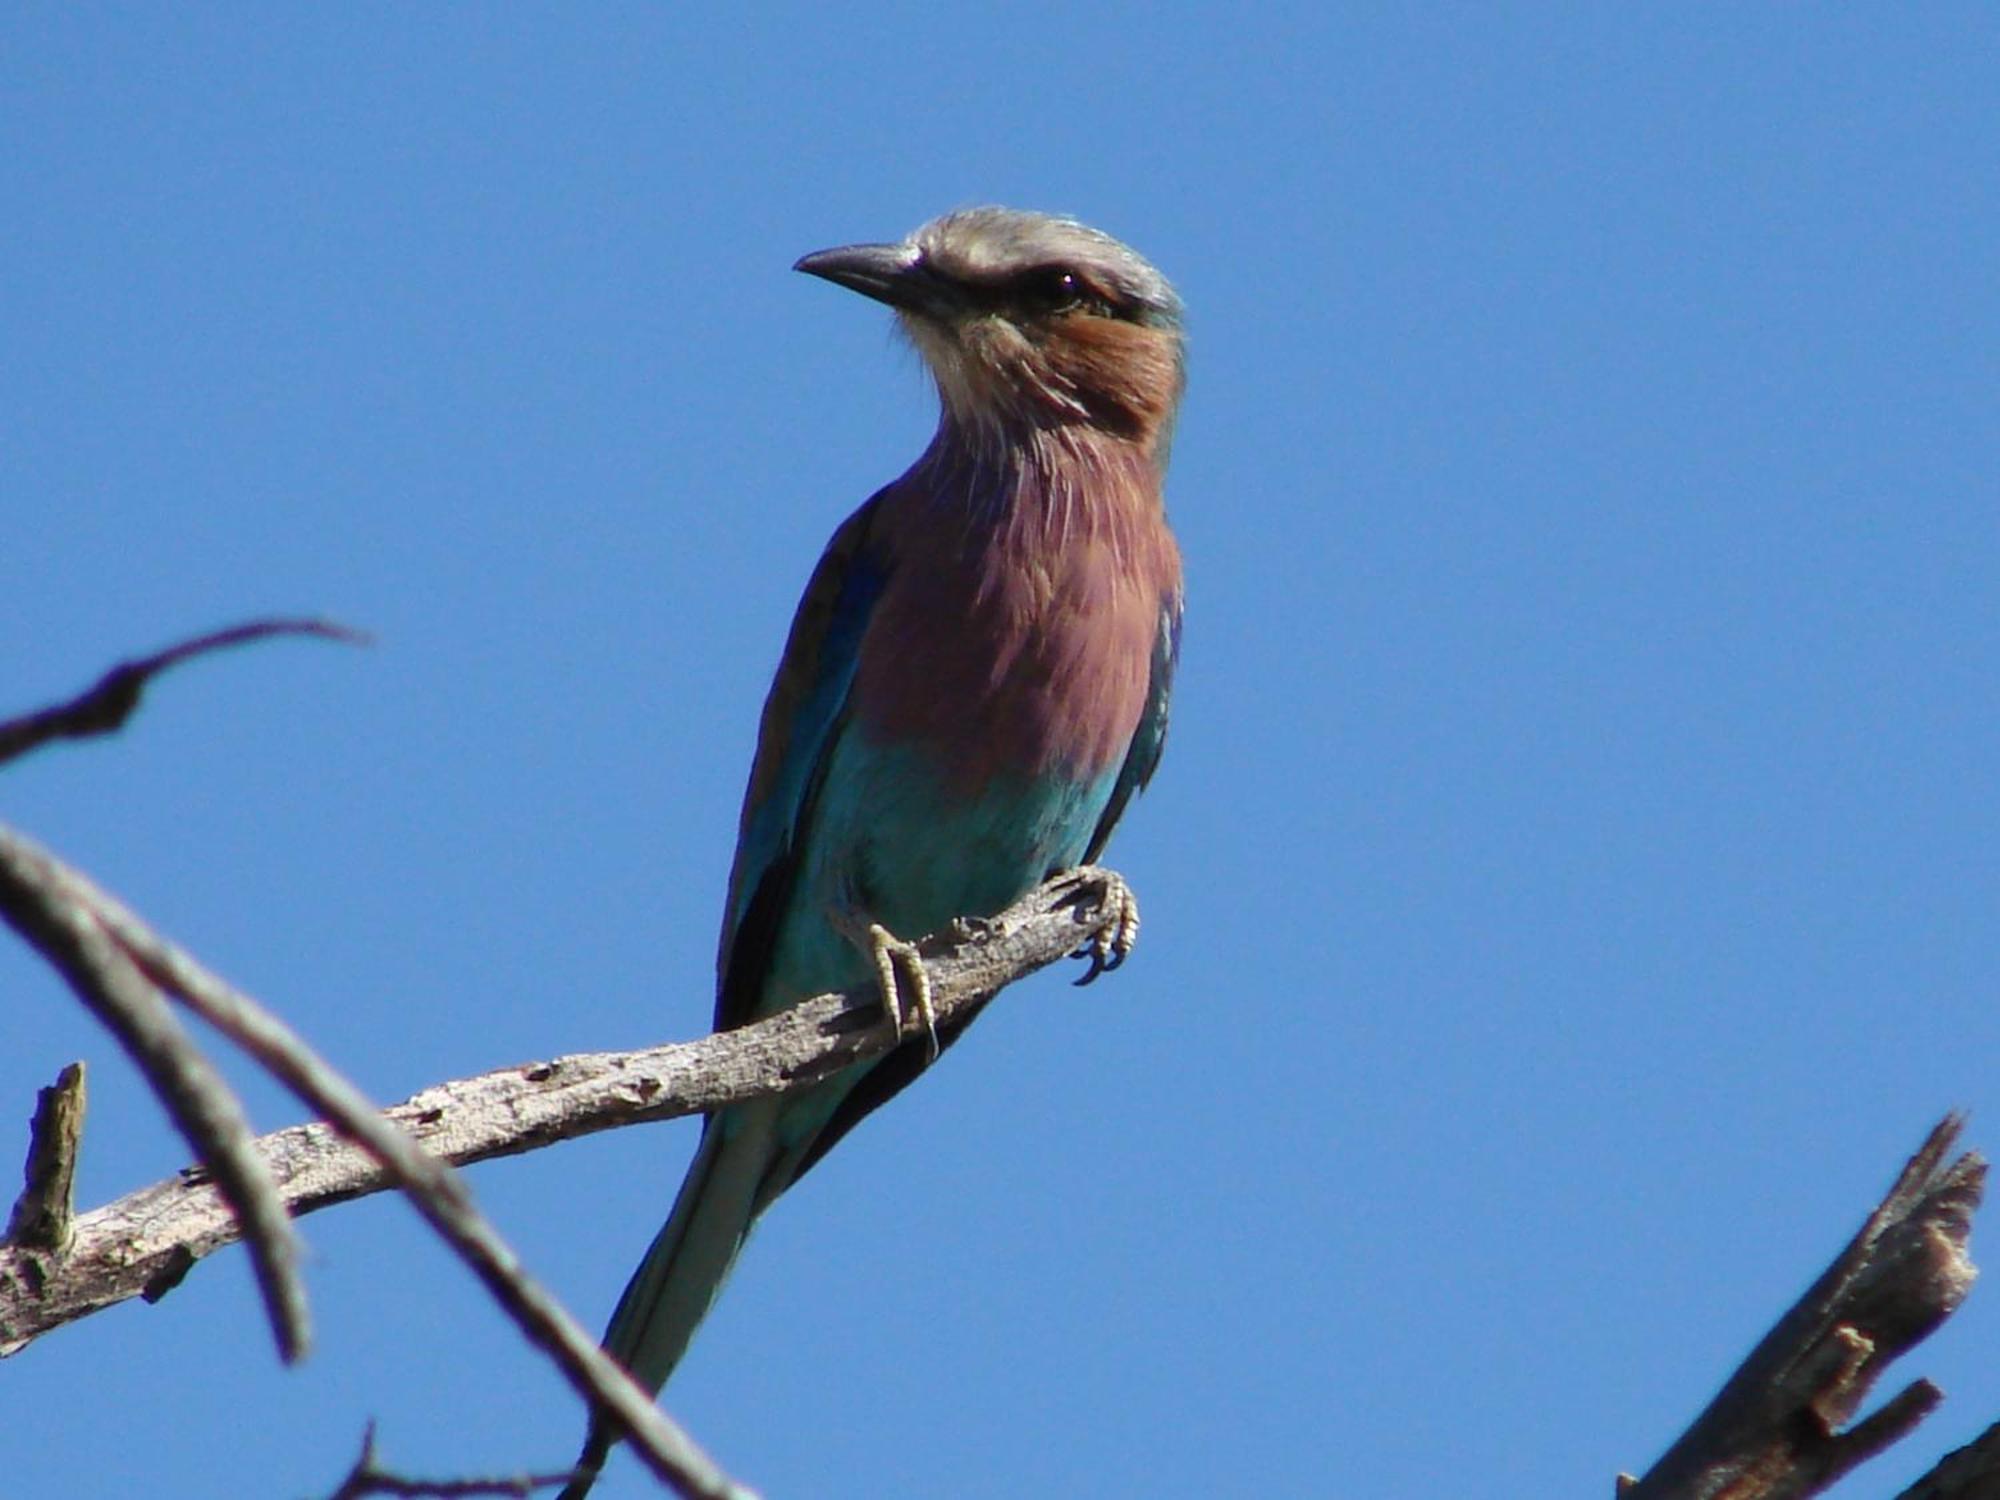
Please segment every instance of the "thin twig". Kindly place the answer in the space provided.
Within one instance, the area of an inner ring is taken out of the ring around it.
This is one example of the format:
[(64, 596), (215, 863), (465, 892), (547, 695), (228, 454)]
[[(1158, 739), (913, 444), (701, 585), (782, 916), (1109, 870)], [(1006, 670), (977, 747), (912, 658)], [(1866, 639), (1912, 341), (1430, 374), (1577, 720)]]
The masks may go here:
[(61, 738), (84, 738), (116, 732), (137, 707), (147, 682), (162, 671), (201, 654), (276, 636), (310, 636), (363, 645), (370, 639), (366, 634), (328, 620), (309, 618), (266, 618), (211, 632), (112, 668), (97, 683), (76, 698), (23, 716), (0, 722), (0, 765), (14, 759), (41, 745)]
[(544, 1474), (426, 1480), (409, 1478), (380, 1467), (376, 1459), (375, 1424), (371, 1421), (365, 1429), (362, 1450), (355, 1464), (329, 1500), (362, 1500), (369, 1496), (381, 1495), (413, 1500), (460, 1500), (464, 1497), (524, 1497), (570, 1482), (573, 1470)]
[(259, 1287), (282, 1359), (289, 1364), (302, 1357), (310, 1342), (310, 1325), (298, 1266), (300, 1245), (238, 1101), (177, 1020), (163, 996), (119, 943), (114, 941), (67, 870), (27, 840), (12, 834), (0, 840), (0, 914), (63, 975), (77, 995), (118, 1041), (143, 1074), (198, 1158), (214, 1173), (219, 1191), (242, 1226)]
[(1749, 1355), (1707, 1409), (1642, 1479), (1620, 1483), (1621, 1500), (1796, 1500), (1821, 1493), (1859, 1464), (1907, 1435), (1942, 1398), (1936, 1387), (1923, 1380), (1912, 1383), (1868, 1418), (1844, 1428), (1888, 1365), (1929, 1335), (1962, 1301), (1977, 1274), (1967, 1252), (1971, 1215), (1980, 1200), (1987, 1167), (1973, 1152), (1946, 1164), (1963, 1122), (1953, 1114), (1937, 1126), (1866, 1223), (1829, 1268)]

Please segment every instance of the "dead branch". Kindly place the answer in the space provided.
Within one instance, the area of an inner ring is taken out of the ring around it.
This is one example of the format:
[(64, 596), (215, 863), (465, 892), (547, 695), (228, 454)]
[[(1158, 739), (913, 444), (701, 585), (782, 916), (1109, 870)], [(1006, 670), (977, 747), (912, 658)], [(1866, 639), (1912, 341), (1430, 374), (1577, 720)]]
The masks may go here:
[[(342, 1183), (323, 1202), (398, 1186), (592, 1406), (616, 1422), (654, 1472), (684, 1495), (729, 1500), (746, 1493), (708, 1459), (525, 1271), (446, 1165), (366, 1101), (280, 1021), (154, 932), (121, 904), (17, 834), (0, 828), (0, 907), (92, 997), (113, 976), (164, 1013), (158, 985), (230, 1037), (332, 1124), (306, 1127), (251, 1144), (249, 1159), (261, 1180), (278, 1177), (282, 1145), (344, 1158), (334, 1172)], [(141, 1215), (155, 1241), (153, 1254), (133, 1254), (129, 1199), (77, 1220), (69, 1253), (60, 1257), (15, 1244), (0, 1245), (0, 1351), (17, 1349), (47, 1328), (133, 1295), (162, 1296), (205, 1251), (238, 1236), (241, 1216), (226, 1193), (197, 1208), (201, 1234), (162, 1238), (160, 1217)], [(679, 1050), (710, 1049), (720, 1065), (673, 1094), (645, 1075), (633, 1081), (642, 1108), (616, 1101), (626, 1122), (703, 1110), (738, 1099), (800, 1087), (852, 1061), (885, 1052), (900, 1039), (872, 990), (853, 997), (825, 996), (767, 1022)], [(1122, 883), (1108, 872), (1086, 870), (1052, 881), (1026, 919), (1015, 913), (950, 932), (928, 946), (958, 959), (934, 970), (934, 1001), (940, 1022), (983, 1001), (1008, 980), (1070, 952), (1101, 923)], [(523, 1140), (523, 1110), (503, 1102), (508, 1123), (477, 1155), (505, 1154), (560, 1137), (545, 1129)], [(187, 1174), (135, 1197), (153, 1200), (178, 1194), (183, 1208), (224, 1187)], [(559, 1064), (473, 1079), (469, 1094), (503, 1078), (532, 1086), (564, 1071)], [(84, 932), (94, 945), (78, 959), (47, 938), (50, 925)], [(273, 1193), (273, 1200), (296, 1213), (312, 1205)], [(629, 1058), (611, 1058), (608, 1072), (626, 1073)], [(439, 1106), (425, 1105), (422, 1115), (441, 1121)], [(610, 1127), (607, 1120), (563, 1133)], [(291, 1179), (311, 1178), (320, 1161)], [(665, 1074), (689, 1062), (669, 1059)]]
[(1947, 1455), (1925, 1476), (1898, 1496), (1896, 1500), (2000, 1500), (2000, 1423), (1995, 1423), (1973, 1442)]
[(1846, 1426), (1886, 1367), (1930, 1334), (1962, 1301), (1977, 1274), (1966, 1251), (1971, 1217), (1981, 1198), (1987, 1165), (1973, 1152), (1944, 1164), (1961, 1131), (1961, 1118), (1950, 1115), (1936, 1127), (1854, 1239), (1751, 1353), (1704, 1412), (1641, 1480), (1620, 1479), (1620, 1500), (1797, 1500), (1821, 1493), (1859, 1464), (1906, 1436), (1943, 1397), (1929, 1381), (1917, 1380), (1864, 1420)]
[(362, 1450), (355, 1464), (329, 1500), (358, 1500), (377, 1495), (401, 1497), (405, 1500), (461, 1500), (465, 1497), (525, 1497), (566, 1483), (574, 1476), (571, 1470), (542, 1474), (426, 1480), (399, 1475), (380, 1466), (376, 1458), (375, 1424), (370, 1422), (364, 1432)]
[[(629, 1051), (588, 1053), (526, 1063), (435, 1085), (382, 1112), (440, 1161), (460, 1166), (632, 1124), (703, 1113), (727, 1104), (804, 1086), (849, 1064), (885, 1052), (894, 1042), (875, 992), (820, 996), (757, 1024), (693, 1041)], [(73, 1247), (58, 1267), (18, 1243), (0, 1242), (0, 1356), (11, 1355), (51, 1329), (137, 1296), (163, 1294), (196, 1262), (240, 1237), (240, 1229), (205, 1172), (191, 1170), (75, 1216)], [(1045, 886), (975, 932), (946, 933), (922, 943), (941, 1021), (1074, 950), (1094, 919), (1095, 872), (1081, 871)], [(254, 1143), (288, 1210), (295, 1216), (395, 1186), (382, 1165), (322, 1121), (275, 1131)]]
[(154, 676), (190, 658), (229, 647), (283, 635), (311, 636), (354, 644), (367, 643), (369, 636), (328, 620), (306, 618), (265, 618), (212, 632), (115, 666), (80, 696), (38, 711), (0, 722), (0, 765), (56, 739), (89, 737), (111, 733), (121, 728), (139, 703), (145, 687)]
[[(0, 839), (0, 915), (60, 972), (73, 990), (131, 1057), (200, 1161), (214, 1173), (218, 1191), (242, 1230), (282, 1360), (292, 1362), (303, 1356), (311, 1338), (299, 1268), (300, 1246), (285, 1208), (253, 1143), (255, 1138), (239, 1101), (172, 1012), (166, 1000), (122, 946), (111, 937), (89, 897), (57, 862), (30, 842), (10, 833)], [(31, 1276), (57, 1275), (63, 1262), (49, 1251), (29, 1249)]]

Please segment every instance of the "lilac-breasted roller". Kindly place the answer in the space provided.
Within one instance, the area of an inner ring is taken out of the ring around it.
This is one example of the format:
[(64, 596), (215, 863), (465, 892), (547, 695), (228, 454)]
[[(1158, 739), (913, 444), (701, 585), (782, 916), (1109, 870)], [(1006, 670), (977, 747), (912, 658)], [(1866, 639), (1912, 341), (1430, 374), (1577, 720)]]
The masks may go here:
[[(932, 371), (942, 401), (939, 427), (924, 454), (838, 528), (804, 592), (763, 715), (722, 922), (715, 1027), (735, 1027), (822, 992), (877, 980), (899, 1015), (904, 995), (927, 1010), (919, 966), (904, 943), (962, 917), (992, 915), (1050, 876), (1093, 859), (1161, 756), (1180, 629), (1182, 590), (1179, 554), (1163, 513), (1162, 482), (1184, 373), (1180, 302), (1165, 278), (1124, 244), (1070, 219), (981, 207), (941, 216), (900, 243), (855, 245), (806, 255), (795, 267), (888, 304)], [(964, 1028), (960, 1021), (800, 1093), (728, 1107), (711, 1116), (672, 1212), (622, 1296), (604, 1342), (639, 1380), (657, 1390), (680, 1358), (759, 1214), (865, 1115), (902, 1088)], [(600, 1426), (586, 1444), (570, 1500), (585, 1492), (611, 1441)]]

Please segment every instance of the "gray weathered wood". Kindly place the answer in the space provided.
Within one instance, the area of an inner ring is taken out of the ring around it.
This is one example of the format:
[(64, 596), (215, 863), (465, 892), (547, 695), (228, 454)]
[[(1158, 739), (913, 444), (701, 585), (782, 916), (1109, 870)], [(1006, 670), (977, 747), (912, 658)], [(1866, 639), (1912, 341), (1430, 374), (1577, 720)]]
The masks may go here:
[(11, 1213), (3, 1241), (59, 1255), (67, 1254), (74, 1232), (73, 1188), (86, 1104), (86, 1066), (80, 1061), (63, 1068), (55, 1084), (40, 1090), (30, 1128), (30, 1143), (24, 1170), (24, 1187)]
[[(383, 1112), (441, 1161), (464, 1164), (527, 1151), (549, 1143), (642, 1122), (700, 1113), (728, 1103), (803, 1086), (851, 1062), (887, 1051), (895, 1040), (874, 990), (817, 997), (756, 1025), (694, 1041), (528, 1062), (436, 1085)], [(76, 1216), (71, 1252), (59, 1263), (17, 1244), (0, 1244), (0, 1355), (13, 1354), (49, 1330), (124, 1300), (169, 1289), (193, 1264), (240, 1237), (234, 1217), (202, 1173), (188, 1171)], [(975, 932), (946, 933), (922, 943), (940, 1021), (981, 1002), (1004, 985), (1073, 952), (1095, 927), (1105, 873), (1079, 872), (1046, 885)], [(322, 1122), (275, 1131), (253, 1143), (287, 1207), (295, 1216), (393, 1186), (381, 1165)]]
[(1847, 1425), (1887, 1366), (1926, 1337), (1963, 1301), (1977, 1274), (1967, 1252), (1971, 1217), (1981, 1198), (1987, 1165), (1974, 1153), (1946, 1162), (1963, 1123), (1954, 1115), (1940, 1123), (1860, 1230), (1825, 1272), (1759, 1343), (1706, 1409), (1642, 1479), (1620, 1481), (1619, 1500), (1797, 1500), (1822, 1493), (1857, 1465), (1907, 1435), (1943, 1397), (1929, 1381), (1917, 1380), (1863, 1420)]

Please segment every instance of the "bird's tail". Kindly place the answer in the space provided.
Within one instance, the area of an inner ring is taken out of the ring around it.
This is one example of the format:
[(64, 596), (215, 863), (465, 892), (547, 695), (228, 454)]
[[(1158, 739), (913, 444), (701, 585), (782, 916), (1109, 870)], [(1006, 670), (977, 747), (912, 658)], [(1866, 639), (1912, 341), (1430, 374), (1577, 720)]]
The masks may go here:
[[(776, 1100), (761, 1100), (712, 1117), (671, 1212), (621, 1296), (604, 1337), (604, 1346), (646, 1389), (657, 1392), (682, 1357), (696, 1329), (714, 1303), (756, 1217), (768, 1200), (767, 1182), (782, 1152), (775, 1139)], [(559, 1500), (583, 1500), (618, 1435), (594, 1417), (573, 1478)]]

